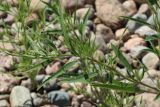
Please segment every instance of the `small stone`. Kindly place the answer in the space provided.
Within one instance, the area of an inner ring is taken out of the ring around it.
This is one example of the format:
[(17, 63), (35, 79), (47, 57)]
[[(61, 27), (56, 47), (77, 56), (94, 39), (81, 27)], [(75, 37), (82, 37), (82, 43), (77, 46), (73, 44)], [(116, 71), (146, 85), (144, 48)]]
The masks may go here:
[(143, 49), (147, 49), (147, 47), (143, 46), (136, 46), (130, 49), (130, 55), (133, 56), (131, 57), (136, 59), (137, 58), (142, 58), (146, 53), (147, 52)]
[(85, 6), (85, 1), (87, 0), (76, 0), (78, 1), (74, 0), (70, 1), (72, 0), (59, 0), (61, 1), (61, 5), (67, 10), (72, 10), (72, 11), (76, 8), (80, 8)]
[(156, 69), (159, 64), (160, 64), (160, 60), (159, 60), (158, 56), (153, 53), (149, 53), (145, 55), (142, 59), (143, 64), (149, 69)]
[(9, 94), (2, 94), (4, 95), (0, 95), (0, 100), (9, 100)]
[(15, 22), (17, 23), (13, 23), (11, 27), (11, 33), (14, 35), (22, 33), (24, 31), (20, 28), (22, 28), (22, 23), (20, 22)]
[(11, 56), (0, 55), (0, 67), (8, 69), (12, 69), (11, 68), (13, 64), (13, 57)]
[(142, 4), (139, 8), (138, 13), (144, 14), (148, 14), (146, 15), (149, 16), (151, 12), (150, 13), (150, 9), (147, 3)]
[[(127, 23), (126, 27), (128, 28), (130, 32), (133, 32), (141, 26), (142, 25), (137, 22), (132, 20), (129, 20)], [(147, 20), (147, 16), (144, 14), (136, 13), (138, 14), (135, 14), (132, 18), (145, 21)]]
[(157, 34), (157, 32), (149, 27), (147, 26), (142, 26), (136, 30), (135, 33), (139, 35), (141, 37), (145, 38), (147, 36), (151, 36)]
[(129, 15), (132, 15), (136, 13), (137, 11), (137, 9), (136, 4), (134, 0), (128, 0), (123, 3), (123, 6), (127, 11), (128, 9)]
[(93, 58), (98, 61), (103, 60), (104, 60), (104, 56), (105, 57), (103, 52), (101, 50), (97, 50), (93, 55)]
[(35, 13), (30, 14), (26, 19), (26, 22), (29, 24), (33, 22), (34, 21), (38, 20), (39, 18), (39, 16)]
[[(139, 107), (143, 104), (144, 107), (160, 107), (160, 102), (157, 100), (153, 100), (155, 99), (157, 95), (156, 94), (148, 93), (141, 93), (143, 94), (136, 95), (135, 98), (135, 102), (137, 107)], [(140, 102), (141, 102), (141, 103), (140, 104)]]
[(52, 91), (48, 93), (48, 100), (49, 100), (51, 104), (53, 104), (57, 105), (61, 107), (65, 107), (69, 105), (70, 101), (70, 99), (69, 94), (63, 91)]
[(122, 28), (117, 30), (116, 30), (115, 34), (115, 38), (119, 40), (127, 41), (130, 37), (129, 38), (130, 33), (128, 29), (124, 28)]
[(151, 69), (146, 72), (148, 73), (145, 73), (145, 77), (143, 78), (147, 78), (158, 79), (160, 78), (160, 71), (158, 71), (154, 69)]
[[(157, 22), (158, 21), (159, 23), (160, 19), (160, 9), (158, 9), (156, 10), (157, 14), (157, 18), (155, 22), (155, 17), (156, 16), (152, 15), (148, 18), (147, 23), (152, 24), (150, 25), (156, 26)], [(158, 20), (157, 20), (157, 19), (158, 19)]]
[(43, 0), (43, 2), (40, 0), (31, 0), (30, 6), (30, 10), (33, 11), (40, 11), (46, 7), (46, 4), (42, 3), (44, 2), (49, 3), (49, 0)]
[(9, 93), (13, 87), (19, 83), (19, 81), (12, 75), (0, 73), (0, 93), (4, 94), (5, 93)]
[(21, 85), (22, 86), (23, 86), (29, 89), (30, 90), (32, 90), (32, 84), (31, 79), (26, 79), (28, 80), (22, 80)]
[(80, 64), (79, 57), (71, 57), (68, 61), (67, 63), (71, 62), (76, 61), (74, 65), (71, 67), (70, 67), (68, 71), (70, 72), (74, 72), (75, 71), (79, 68)]
[(9, 103), (5, 100), (0, 100), (0, 107), (10, 107)]
[(114, 35), (111, 29), (111, 28), (108, 27), (102, 24), (98, 24), (96, 27), (96, 35), (102, 36), (106, 43), (107, 43), (112, 39), (114, 38)]
[(132, 38), (128, 40), (128, 41), (124, 43), (124, 47), (126, 50), (130, 50), (132, 48), (136, 46), (145, 46), (146, 44), (143, 38), (137, 37), (133, 38)]
[(11, 43), (7, 42), (0, 42), (0, 48), (3, 49), (10, 51), (14, 51), (15, 50), (15, 46)]
[[(101, 19), (105, 24), (113, 29), (117, 29), (121, 27), (123, 24), (122, 25), (123, 19), (118, 17), (121, 16), (128, 16), (127, 13), (127, 11), (123, 6), (118, 0), (96, 0), (95, 3), (97, 14), (96, 12), (97, 17)], [(115, 8), (116, 6), (116, 10)]]
[(94, 42), (96, 46), (98, 46), (99, 49), (105, 51), (106, 47), (106, 44), (104, 40), (103, 36), (99, 35), (95, 35), (92, 31), (91, 34), (91, 38), (92, 42)]
[(29, 107), (33, 107), (32, 102), (31, 96), (30, 95), (30, 91), (26, 88), (22, 86), (17, 86), (13, 88), (10, 95), (10, 99), (11, 107), (18, 107), (20, 106), (25, 107), (23, 106)]
[(48, 99), (43, 97), (43, 96), (34, 92), (32, 93), (31, 94), (31, 98), (32, 96), (34, 106), (38, 107), (47, 103), (49, 103), (47, 101)]
[(36, 75), (35, 80), (37, 83), (41, 84), (43, 80), (45, 77), (45, 75), (43, 74), (38, 74), (40, 75)]
[(53, 73), (55, 73), (60, 70), (61, 64), (60, 62), (56, 62), (53, 64), (51, 64), (46, 67), (46, 71), (45, 69), (47, 75), (49, 75)]
[(4, 22), (6, 22), (6, 23), (11, 25), (14, 21), (14, 16), (9, 14), (8, 14), (6, 18), (5, 17)]
[(92, 104), (86, 101), (83, 101), (80, 107), (93, 107)]
[(96, 11), (92, 8), (80, 8), (82, 9), (78, 9), (76, 12), (76, 16), (79, 18), (83, 19), (86, 15), (88, 12), (88, 18), (90, 19), (94, 17), (94, 12)]
[[(50, 79), (44, 86), (43, 84), (43, 88), (48, 91), (55, 90), (59, 89), (59, 87), (57, 83), (57, 79)], [(43, 80), (43, 82), (51, 76), (48, 75), (47, 74)]]

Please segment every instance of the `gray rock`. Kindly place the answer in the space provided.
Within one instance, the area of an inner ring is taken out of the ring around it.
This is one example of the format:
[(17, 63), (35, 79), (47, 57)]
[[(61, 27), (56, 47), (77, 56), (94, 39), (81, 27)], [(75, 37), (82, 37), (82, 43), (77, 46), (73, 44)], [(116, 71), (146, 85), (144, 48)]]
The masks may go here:
[(90, 103), (86, 101), (83, 101), (80, 107), (92, 107), (94, 106)]
[(112, 29), (102, 24), (98, 24), (96, 27), (96, 35), (102, 36), (102, 37), (107, 44), (112, 38), (113, 40), (114, 36)]
[(61, 5), (67, 10), (75, 10), (75, 8), (80, 8), (85, 6), (85, 1), (87, 0), (71, 0), (73, 1), (69, 0), (59, 0), (61, 1)]
[(69, 105), (69, 99), (70, 101), (69, 94), (63, 91), (53, 91), (48, 93), (48, 98), (51, 104), (53, 104), (57, 105), (61, 107), (65, 107)]
[[(59, 89), (59, 87), (57, 83), (57, 79), (50, 79), (44, 86), (43, 84), (43, 88), (47, 91), (55, 90)], [(43, 80), (43, 82), (51, 76), (48, 75), (47, 74)]]
[(153, 53), (149, 53), (145, 55), (142, 59), (142, 61), (147, 68), (150, 69), (156, 69), (160, 63), (160, 61), (158, 57), (158, 56)]
[(147, 26), (142, 26), (136, 30), (135, 33), (139, 35), (141, 37), (145, 38), (147, 36), (151, 36), (157, 34), (157, 32), (149, 27)]
[(127, 16), (127, 12), (128, 12), (119, 1), (120, 0), (96, 0), (95, 3), (97, 13), (96, 14), (98, 17), (99, 18), (109, 27), (113, 28), (111, 29), (116, 29), (121, 27), (122, 25), (123, 19), (118, 17), (121, 16)]
[(160, 102), (158, 100), (154, 100), (157, 95), (156, 94), (148, 93), (141, 93), (143, 94), (139, 94), (135, 96), (135, 103), (137, 107), (139, 107), (143, 105), (143, 107), (160, 107)]
[(13, 57), (12, 56), (0, 55), (0, 67), (8, 69), (11, 69), (12, 66), (14, 61), (13, 62)]
[(13, 88), (10, 95), (10, 99), (11, 107), (20, 107), (18, 106), (27, 107), (32, 107), (33, 105), (32, 104), (32, 100), (30, 95), (30, 91), (26, 88), (22, 86), (17, 86)]
[[(142, 25), (136, 22), (137, 21), (129, 20), (127, 23), (126, 27), (128, 28), (130, 32), (134, 32), (135, 30), (141, 26)], [(146, 21), (147, 20), (147, 16), (144, 14), (136, 13), (138, 14), (135, 14), (132, 18)]]
[(13, 35), (20, 34), (25, 30), (20, 29), (22, 28), (22, 23), (20, 22), (15, 22), (17, 23), (13, 23), (11, 26), (11, 32)]
[(91, 40), (94, 41), (95, 45), (99, 47), (98, 48), (104, 51), (106, 48), (106, 44), (103, 37), (100, 35), (95, 35), (92, 31), (91, 34)]
[(10, 107), (9, 103), (5, 100), (0, 100), (0, 107)]
[(22, 80), (21, 85), (29, 89), (30, 90), (32, 90), (32, 83), (31, 79), (26, 79), (28, 80)]
[[(148, 23), (154, 26), (158, 23), (154, 22), (154, 18), (156, 18), (152, 15), (148, 18), (147, 23)], [(157, 10), (158, 21), (160, 21), (160, 9)]]
[(96, 11), (92, 8), (80, 8), (82, 9), (78, 9), (76, 12), (76, 15), (77, 17), (83, 19), (86, 15), (88, 11), (88, 18), (90, 19), (94, 17), (94, 12)]
[(0, 96), (0, 100), (9, 100), (9, 94), (3, 94), (1, 95)]
[(19, 83), (19, 79), (18, 81), (13, 75), (8, 74), (0, 73), (0, 94), (9, 93), (10, 93), (11, 89), (16, 85)]
[(149, 16), (151, 12), (149, 7), (147, 3), (142, 4), (139, 8), (138, 13), (145, 14), (148, 16)]
[(43, 80), (45, 77), (45, 75), (43, 74), (39, 75), (36, 75), (35, 80), (37, 83), (41, 84)]
[(32, 96), (34, 106), (38, 107), (47, 103), (48, 103), (48, 99), (43, 97), (41, 97), (43, 96), (34, 92), (32, 93), (31, 94), (31, 98)]
[(130, 50), (130, 56), (133, 58), (142, 58), (146, 53), (147, 52), (143, 49), (147, 49), (147, 47), (143, 46), (134, 46), (136, 47), (132, 47)]
[(138, 11), (137, 10), (136, 4), (134, 0), (125, 0), (127, 1), (123, 2), (123, 7), (128, 10), (129, 14), (129, 15), (133, 15), (134, 14)]

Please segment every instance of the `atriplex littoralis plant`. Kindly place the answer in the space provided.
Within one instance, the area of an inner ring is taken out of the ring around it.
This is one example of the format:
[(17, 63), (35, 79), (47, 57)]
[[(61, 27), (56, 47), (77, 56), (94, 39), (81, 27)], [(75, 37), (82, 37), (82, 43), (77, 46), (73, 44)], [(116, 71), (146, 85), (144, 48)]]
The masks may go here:
[[(41, 69), (45, 68), (50, 62), (57, 60), (61, 61), (61, 60), (75, 56), (80, 59), (76, 60), (80, 62), (80, 68), (83, 72), (81, 74), (68, 72), (68, 69), (74, 65), (77, 61), (70, 62), (65, 64), (58, 72), (53, 74), (41, 85), (40, 84), (39, 89), (51, 79), (55, 78), (59, 78), (60, 82), (81, 82), (86, 84), (90, 84), (94, 89), (94, 93), (96, 98), (100, 100), (100, 105), (105, 107), (109, 105), (112, 106), (122, 106), (126, 104), (130, 104), (133, 99), (129, 99), (130, 93), (140, 93), (147, 92), (156, 93), (158, 96), (160, 91), (160, 86), (153, 87), (148, 84), (141, 82), (146, 71), (146, 68), (141, 63), (141, 68), (143, 71), (139, 73), (139, 69), (134, 69), (128, 62), (125, 58), (122, 53), (117, 46), (112, 45), (113, 50), (117, 58), (119, 58), (123, 66), (127, 68), (127, 75), (125, 75), (121, 72), (116, 69), (116, 62), (115, 57), (112, 53), (108, 53), (110, 57), (106, 60), (95, 60), (93, 55), (98, 48), (95, 44), (93, 40), (90, 39), (89, 34), (85, 33), (87, 25), (89, 9), (88, 11), (83, 19), (77, 19), (75, 14), (70, 15), (62, 9), (58, 0), (51, 3), (46, 3), (47, 7), (41, 12), (39, 12), (40, 19), (38, 19), (29, 24), (27, 22), (27, 18), (32, 12), (29, 8), (30, 1), (24, 0), (19, 0), (19, 4), (16, 11), (18, 13), (15, 19), (15, 23), (17, 23), (17, 36), (22, 38), (18, 42), (13, 39), (12, 33), (9, 26), (4, 22), (2, 26), (5, 30), (2, 34), (3, 39), (7, 35), (7, 40), (2, 39), (2, 42), (8, 42), (12, 43), (15, 47), (15, 51), (10, 52), (10, 51), (4, 49), (2, 50), (8, 54), (19, 57), (20, 59), (19, 63), (14, 65), (16, 66), (15, 73), (30, 77), (34, 81), (35, 77)], [(59, 36), (63, 36), (64, 40), (62, 43), (64, 45), (68, 48), (70, 52), (66, 53), (61, 52), (58, 48), (53, 41), (57, 40)], [(10, 14), (11, 5), (7, 4), (0, 4), (0, 8), (1, 10)], [(51, 28), (45, 29), (51, 24), (59, 24), (61, 28), (55, 29)], [(46, 14), (54, 14), (54, 18), (51, 20), (47, 20)], [(155, 52), (159, 57), (159, 50), (153, 46), (151, 51)], [(159, 35), (153, 36), (154, 38), (146, 38), (151, 42), (156, 37), (159, 37)], [(151, 25), (149, 24), (135, 19), (131, 19), (139, 22), (144, 24)], [(140, 88), (139, 85), (149, 88), (146, 91), (145, 88)], [(100, 91), (96, 88), (96, 87), (100, 87)], [(20, 46), (23, 46), (23, 49), (20, 49)], [(124, 98), (127, 101), (124, 104)], [(76, 29), (79, 33), (77, 34)]]

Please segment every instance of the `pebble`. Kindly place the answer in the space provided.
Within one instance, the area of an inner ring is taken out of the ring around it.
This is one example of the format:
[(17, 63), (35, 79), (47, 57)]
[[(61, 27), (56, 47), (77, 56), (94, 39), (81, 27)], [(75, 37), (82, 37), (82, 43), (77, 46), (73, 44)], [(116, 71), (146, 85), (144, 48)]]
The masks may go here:
[(125, 0), (127, 1), (123, 2), (123, 6), (127, 11), (128, 9), (129, 15), (130, 16), (136, 13), (137, 11), (137, 9), (136, 4), (134, 0)]
[(92, 8), (83, 8), (76, 10), (76, 14), (77, 18), (79, 18), (84, 19), (86, 15), (87, 14), (88, 14), (88, 18), (91, 19), (94, 17), (95, 10)]
[(59, 0), (61, 1), (61, 5), (67, 10), (71, 10), (72, 11), (76, 8), (80, 8), (84, 7), (85, 3), (86, 0), (77, 0), (79, 1), (71, 0), (73, 1), (69, 0)]
[[(57, 90), (59, 89), (59, 87), (57, 83), (57, 79), (51, 79), (44, 85), (43, 86), (43, 87), (46, 91)], [(43, 80), (43, 82), (51, 76), (48, 75), (47, 74)]]
[(14, 35), (19, 34), (23, 32), (22, 27), (22, 23), (20, 22), (15, 22), (17, 23), (13, 23), (11, 26), (11, 33)]
[(3, 94), (1, 95), (0, 96), (0, 100), (9, 100), (9, 96), (11, 95), (7, 94)]
[(93, 107), (92, 104), (86, 101), (83, 101), (80, 107)]
[(151, 12), (149, 7), (147, 3), (143, 3), (145, 4), (141, 4), (141, 6), (139, 8), (138, 13), (145, 14), (148, 16), (149, 16)]
[[(141, 26), (141, 24), (135, 21), (131, 20), (129, 20), (126, 25), (126, 27), (130, 30), (128, 31), (133, 32)], [(132, 17), (132, 18), (141, 20), (146, 21), (147, 20), (147, 16), (144, 14), (137, 13), (133, 16)]]
[(130, 50), (132, 48), (136, 46), (145, 46), (146, 44), (143, 38), (137, 37), (133, 38), (132, 38), (128, 40), (128, 41), (124, 43), (124, 47), (126, 50)]
[[(148, 23), (154, 26), (156, 26), (157, 23), (154, 21), (154, 16), (152, 15), (148, 18), (147, 23)], [(157, 13), (158, 21), (160, 21), (160, 9), (157, 9)]]
[(48, 98), (51, 104), (53, 104), (57, 105), (61, 107), (65, 107), (69, 105), (70, 101), (70, 99), (69, 94), (63, 91), (52, 91), (48, 93)]
[(14, 61), (13, 62), (13, 57), (12, 56), (0, 55), (0, 67), (8, 69), (11, 69), (13, 65)]
[(60, 62), (55, 62), (55, 63), (48, 65), (45, 70), (47, 75), (49, 75), (55, 73), (60, 70), (61, 64)]
[(9, 43), (5, 42), (0, 42), (0, 48), (2, 49), (6, 49), (8, 51), (14, 51), (15, 49), (15, 45), (12, 45), (14, 44), (7, 42)]
[[(33, 11), (40, 11), (46, 7), (46, 3), (45, 5), (41, 0), (31, 0), (30, 6), (30, 10)], [(49, 0), (43, 0), (44, 2), (49, 3)]]
[[(95, 3), (95, 5), (97, 12), (96, 14), (98, 18), (100, 18), (107, 26), (112, 28), (113, 29), (117, 29), (121, 27), (122, 25), (123, 19), (118, 17), (121, 16), (127, 16), (127, 11), (123, 6), (118, 0), (96, 0)], [(115, 8), (116, 6), (116, 10)]]
[(108, 43), (113, 37), (114, 39), (114, 35), (111, 29), (111, 28), (108, 27), (102, 24), (98, 24), (96, 27), (96, 35), (102, 36), (105, 42)]
[(98, 45), (98, 49), (105, 51), (106, 47), (107, 44), (105, 42), (102, 36), (100, 35), (95, 35), (92, 31), (91, 34), (91, 38), (92, 42), (94, 42), (97, 47)]
[(138, 58), (142, 58), (146, 53), (147, 52), (143, 49), (147, 49), (147, 47), (145, 46), (134, 46), (136, 47), (132, 47), (130, 50), (130, 53), (129, 54), (133, 57), (131, 58), (136, 58), (134, 59)]
[[(139, 107), (141, 106), (142, 103), (144, 106), (145, 107), (160, 107), (160, 102), (158, 100), (154, 100), (156, 96), (156, 94), (148, 93), (141, 93), (143, 94), (136, 95), (135, 100), (136, 106)], [(141, 101), (141, 104), (140, 103)]]
[(23, 86), (29, 89), (30, 90), (32, 90), (33, 87), (32, 86), (33, 83), (32, 83), (31, 79), (26, 79), (28, 80), (22, 80), (21, 82), (21, 86)]
[(19, 79), (18, 81), (13, 75), (8, 74), (0, 73), (0, 94), (2, 94), (9, 93), (13, 87), (19, 83)]
[(146, 54), (142, 59), (143, 64), (149, 69), (156, 69), (159, 64), (160, 64), (160, 60), (159, 60), (158, 56), (153, 53), (149, 52), (151, 53)]
[(103, 52), (101, 50), (97, 50), (93, 55), (93, 58), (98, 61), (100, 61), (104, 60), (104, 56), (105, 57)]
[(26, 88), (22, 86), (15, 86), (12, 90), (10, 95), (10, 99), (11, 107), (18, 107), (20, 106), (25, 107), (23, 106), (29, 107), (33, 107), (32, 102), (31, 96), (30, 95), (30, 91)]
[(129, 30), (125, 28), (121, 28), (121, 29), (116, 30), (115, 35), (115, 39), (120, 40), (126, 41), (131, 37), (129, 36), (130, 34)]
[(35, 80), (38, 84), (41, 84), (43, 80), (45, 77), (45, 75), (43, 74), (38, 74), (40, 75), (36, 75)]
[(33, 93), (32, 91), (31, 96), (33, 100), (33, 105), (37, 107), (38, 107), (47, 103), (49, 103), (47, 98), (46, 98), (41, 95), (34, 92)]
[(145, 38), (147, 36), (151, 36), (157, 34), (157, 32), (149, 27), (147, 26), (142, 26), (136, 30), (135, 33), (139, 35), (141, 37)]
[(4, 100), (0, 100), (0, 107), (10, 107), (9, 103), (7, 102), (9, 101)]

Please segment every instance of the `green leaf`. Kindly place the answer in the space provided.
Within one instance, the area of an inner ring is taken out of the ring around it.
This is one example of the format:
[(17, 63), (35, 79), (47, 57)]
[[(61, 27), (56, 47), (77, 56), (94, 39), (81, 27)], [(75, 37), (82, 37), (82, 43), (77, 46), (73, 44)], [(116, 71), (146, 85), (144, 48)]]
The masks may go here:
[(120, 16), (125, 19), (134, 21), (142, 25), (146, 25), (152, 27), (154, 27), (152, 25), (141, 19), (138, 19), (130, 17), (124, 16)]
[(131, 74), (129, 73), (134, 71), (133, 70), (132, 66), (128, 63), (127, 59), (123, 56), (122, 52), (117, 48), (119, 47), (117, 47), (112, 44), (112, 48), (119, 59), (122, 64), (127, 68), (129, 72), (128, 72), (130, 76)]
[(103, 88), (117, 90), (115, 91), (120, 91), (124, 92), (133, 93), (137, 92), (140, 90), (134, 85), (120, 82), (118, 84), (116, 83), (117, 84), (111, 83), (113, 84), (101, 83), (92, 83), (92, 86)]
[(155, 34), (157, 35), (147, 36), (145, 39), (145, 41), (150, 41), (160, 39), (160, 34)]
[(48, 82), (49, 82), (50, 79), (54, 79), (64, 74), (66, 71), (67, 70), (72, 66), (74, 65), (76, 61), (72, 61), (74, 62), (70, 62), (64, 65), (60, 70), (53, 74), (48, 78), (39, 86), (37, 90), (40, 90), (38, 89), (42, 88), (43, 84), (44, 85)]
[(148, 0), (148, 1), (151, 5), (158, 4), (158, 1), (157, 3), (158, 0)]

